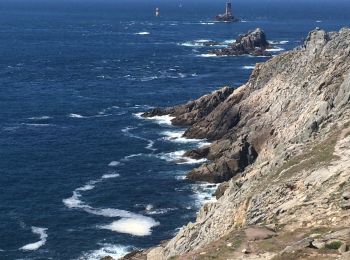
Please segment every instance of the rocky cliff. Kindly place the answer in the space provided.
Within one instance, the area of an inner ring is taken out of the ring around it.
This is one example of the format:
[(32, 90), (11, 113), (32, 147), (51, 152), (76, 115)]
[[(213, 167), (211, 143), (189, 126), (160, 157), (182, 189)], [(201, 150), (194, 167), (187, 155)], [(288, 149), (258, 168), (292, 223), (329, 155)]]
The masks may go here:
[(195, 169), (188, 174), (189, 179), (222, 183), (217, 193), (217, 202), (208, 203), (202, 207), (195, 222), (183, 227), (175, 237), (161, 246), (147, 251), (147, 259), (167, 259), (171, 257), (181, 259), (312, 259), (350, 259), (348, 248), (350, 240), (350, 92), (350, 29), (328, 33), (319, 29), (310, 32), (303, 46), (275, 57), (264, 63), (257, 64), (248, 82), (235, 90), (226, 87), (187, 104), (166, 109), (158, 109), (148, 112), (145, 116), (168, 114), (174, 115), (173, 124), (190, 126), (184, 136), (191, 138), (207, 138), (213, 142), (210, 146), (187, 154), (198, 157), (206, 157), (211, 161)]
[(265, 32), (262, 29), (258, 28), (250, 31), (248, 33), (239, 35), (235, 42), (226, 48), (220, 49), (216, 49), (209, 52), (218, 56), (237, 55), (243, 55), (248, 54), (256, 56), (262, 56), (260, 55), (269, 56), (271, 55), (265, 50), (270, 46), (266, 38)]

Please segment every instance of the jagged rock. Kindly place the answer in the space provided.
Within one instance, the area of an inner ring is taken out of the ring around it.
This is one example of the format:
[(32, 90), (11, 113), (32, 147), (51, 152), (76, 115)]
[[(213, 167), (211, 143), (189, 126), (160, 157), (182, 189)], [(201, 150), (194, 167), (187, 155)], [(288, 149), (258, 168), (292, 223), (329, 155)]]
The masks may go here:
[(224, 87), (214, 92), (209, 95), (206, 95), (194, 101), (191, 101), (184, 105), (164, 109), (156, 108), (142, 114), (143, 117), (151, 117), (158, 116), (169, 115), (177, 117), (171, 121), (175, 125), (186, 126), (191, 125), (195, 122), (203, 118), (213, 111), (217, 106), (230, 96), (234, 89), (228, 87)]
[(296, 252), (296, 251), (304, 249), (308, 247), (312, 247), (312, 243), (314, 239), (309, 237), (304, 239), (303, 239), (291, 245), (286, 247), (281, 253), (281, 254), (288, 253)]
[(102, 258), (100, 259), (102, 260), (116, 260), (112, 257), (110, 256), (106, 256)]
[(209, 147), (202, 147), (204, 148), (199, 148), (195, 150), (187, 151), (184, 155), (185, 157), (189, 157), (195, 159), (199, 159), (207, 157), (207, 156), (209, 152)]
[(253, 163), (257, 156), (257, 153), (252, 145), (247, 142), (243, 140), (241, 144), (237, 145), (232, 152), (231, 157), (220, 160), (214, 163), (204, 165), (200, 167), (193, 170), (187, 174), (187, 178), (194, 181), (204, 181), (214, 183), (218, 183), (230, 180), (232, 177), (241, 172), (245, 169), (245, 167)]
[(233, 44), (227, 48), (213, 50), (209, 53), (215, 54), (219, 56), (228, 55), (241, 55), (248, 54), (256, 56), (265, 55), (270, 55), (265, 51), (269, 46), (267, 39), (266, 41), (266, 36), (263, 30), (259, 28), (251, 31), (247, 33), (239, 36)]
[(350, 191), (346, 191), (342, 194), (342, 198), (345, 200), (350, 200)]
[(324, 248), (326, 243), (322, 240), (318, 239), (316, 239), (312, 242), (312, 246), (313, 246), (318, 249)]
[(264, 227), (250, 227), (245, 230), (245, 233), (248, 241), (262, 240), (267, 239), (273, 237), (277, 235), (276, 232), (273, 231)]
[(220, 43), (216, 41), (205, 41), (204, 43), (203, 41), (203, 46), (209, 47), (213, 46), (220, 45)]
[(216, 190), (214, 194), (214, 195), (216, 198), (217, 199), (218, 199), (223, 196), (225, 192), (229, 186), (229, 183), (228, 182), (224, 182), (220, 184)]
[[(344, 183), (349, 183), (350, 161), (350, 139), (342, 133), (343, 129), (349, 128), (350, 114), (350, 29), (345, 28), (335, 33), (328, 33), (318, 29), (311, 32), (302, 47), (281, 54), (262, 64), (257, 64), (248, 82), (221, 98), (219, 93), (213, 93), (184, 105), (163, 110), (174, 116), (177, 121), (189, 126), (184, 137), (197, 138), (207, 138), (213, 141), (207, 156), (211, 161), (194, 170), (193, 179), (201, 179), (215, 182), (226, 181), (234, 175), (234, 180), (229, 180), (227, 189), (217, 202), (207, 203), (199, 212), (196, 221), (183, 227), (176, 236), (165, 244), (163, 248), (157, 248), (159, 255), (164, 259), (198, 250), (215, 241), (232, 231), (252, 225), (275, 223), (277, 227), (293, 230), (301, 229), (320, 233), (319, 239), (349, 241), (350, 235), (346, 227), (350, 226), (349, 211), (340, 210), (339, 200), (350, 201), (335, 195), (344, 188)], [(286, 247), (285, 252), (315, 247), (312, 243), (315, 238), (308, 238)], [(326, 233), (312, 230), (324, 226), (340, 231)]]
[(147, 258), (143, 251), (137, 250), (135, 250), (131, 252), (122, 257), (122, 260), (146, 260)]

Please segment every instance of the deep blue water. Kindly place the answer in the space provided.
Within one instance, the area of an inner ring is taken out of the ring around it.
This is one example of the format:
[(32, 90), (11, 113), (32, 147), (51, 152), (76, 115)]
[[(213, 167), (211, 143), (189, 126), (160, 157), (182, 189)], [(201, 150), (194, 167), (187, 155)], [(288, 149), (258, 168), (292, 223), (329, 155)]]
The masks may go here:
[[(173, 236), (177, 228), (194, 219), (200, 205), (211, 198), (212, 186), (190, 183), (182, 177), (196, 164), (181, 164), (176, 160), (181, 151), (198, 146), (205, 141), (173, 139), (183, 131), (158, 120), (141, 120), (136, 114), (156, 106), (168, 106), (186, 102), (225, 85), (238, 86), (246, 82), (255, 63), (265, 61), (267, 57), (206, 57), (207, 48), (200, 46), (201, 40), (210, 39), (226, 43), (247, 30), (259, 27), (264, 29), (269, 40), (275, 42), (275, 49), (291, 49), (300, 44), (310, 30), (317, 26), (329, 30), (336, 30), (350, 23), (349, 2), (345, 1), (238, 1), (234, 3), (235, 13), (245, 21), (233, 24), (212, 23), (212, 16), (223, 11), (224, 1), (182, 1), (183, 8), (178, 7), (180, 1), (28, 1), (12, 0), (0, 2), (0, 227), (0, 259), (94, 259), (107, 254), (118, 256), (132, 249), (149, 247)], [(161, 8), (162, 17), (152, 17), (156, 6)]]

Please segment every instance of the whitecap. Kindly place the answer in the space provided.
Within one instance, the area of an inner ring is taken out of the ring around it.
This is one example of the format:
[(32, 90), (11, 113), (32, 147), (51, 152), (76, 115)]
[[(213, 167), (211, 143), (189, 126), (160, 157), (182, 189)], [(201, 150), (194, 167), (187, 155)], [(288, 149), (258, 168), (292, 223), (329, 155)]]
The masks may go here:
[(32, 226), (31, 229), (33, 233), (39, 235), (40, 240), (34, 243), (31, 243), (24, 246), (20, 248), (20, 250), (29, 251), (34, 251), (38, 249), (44, 245), (45, 245), (46, 241), (48, 236), (46, 232), (47, 230), (47, 228), (43, 228), (37, 227)]
[(154, 208), (148, 209), (146, 207), (146, 214), (149, 215), (162, 215), (172, 211), (178, 210), (178, 208), (164, 208), (152, 209)]
[(187, 157), (184, 157), (184, 155), (186, 151), (182, 150), (178, 151), (167, 153), (163, 153), (156, 156), (159, 158), (165, 160), (169, 162), (174, 162), (177, 164), (196, 164), (203, 163), (207, 161), (208, 160), (204, 158), (200, 159), (195, 159)]
[(283, 44), (281, 45), (286, 44), (290, 42), (287, 40), (283, 40), (285, 41), (280, 41), (279, 44)]
[(156, 151), (158, 149), (154, 148), (153, 149), (154, 141), (137, 135), (130, 133), (130, 130), (137, 129), (134, 127), (126, 127), (121, 130), (126, 136), (127, 136), (141, 140), (146, 141), (148, 144), (144, 147), (147, 149), (152, 151)]
[(118, 245), (107, 244), (103, 244), (101, 248), (99, 249), (90, 251), (82, 254), (78, 259), (81, 260), (99, 260), (103, 258), (104, 257), (110, 256), (114, 259), (119, 259), (129, 253), (132, 249), (132, 248), (128, 246)]
[(280, 52), (285, 50), (285, 49), (277, 47), (276, 48), (266, 49), (267, 52)]
[(166, 140), (175, 142), (180, 143), (198, 143), (204, 140), (202, 139), (192, 139), (183, 137), (185, 131), (165, 131), (161, 133), (167, 137), (163, 138)]
[(144, 113), (138, 113), (134, 114), (137, 118), (147, 120), (152, 120), (161, 125), (172, 125), (172, 122), (171, 122), (175, 117), (168, 115), (158, 116), (148, 117), (144, 117), (140, 116)]
[(317, 20), (316, 23), (322, 23), (322, 21), (321, 20)]
[(149, 32), (137, 32), (139, 33), (135, 33), (135, 35), (148, 35), (151, 33)]
[(50, 116), (40, 116), (36, 117), (31, 117), (27, 119), (34, 120), (47, 120), (53, 118)]
[(42, 124), (28, 123), (23, 123), (22, 125), (28, 126), (31, 127), (44, 127), (53, 126), (53, 124)]
[(116, 173), (113, 173), (109, 174), (104, 174), (102, 177), (102, 179), (107, 179), (120, 177), (120, 174)]
[(201, 141), (198, 147), (201, 148), (208, 146), (212, 145), (211, 144), (210, 142), (203, 141), (202, 143)]
[(86, 117), (79, 114), (72, 113), (68, 115), (69, 117), (74, 118), (86, 118)]
[(235, 39), (231, 39), (229, 40), (225, 40), (223, 43), (223, 44), (228, 45), (235, 43), (237, 41)]
[(215, 54), (200, 54), (195, 56), (200, 57), (209, 58), (214, 57), (221, 57), (223, 56), (219, 56)]
[(289, 43), (289, 41), (285, 40), (281, 40), (283, 41), (267, 41), (271, 44), (276, 45), (283, 45)]
[(107, 165), (111, 167), (115, 167), (121, 164), (119, 163), (121, 162), (116, 161), (112, 161)]
[(73, 191), (73, 195), (71, 197), (62, 200), (65, 206), (69, 208), (81, 208), (85, 206), (85, 204), (80, 200), (81, 194), (76, 191)]
[(254, 66), (243, 66), (242, 69), (248, 70), (252, 70), (256, 67)]
[(133, 154), (126, 156), (121, 160), (126, 161), (127, 161), (131, 159), (132, 158), (137, 157), (145, 155), (141, 153), (137, 154)]
[(129, 234), (136, 236), (147, 236), (151, 235), (152, 231), (152, 228), (159, 225), (159, 222), (155, 221), (153, 218), (141, 216), (136, 216), (138, 217), (127, 218), (123, 218), (106, 225), (102, 225), (98, 227), (102, 229), (107, 229), (115, 232)]

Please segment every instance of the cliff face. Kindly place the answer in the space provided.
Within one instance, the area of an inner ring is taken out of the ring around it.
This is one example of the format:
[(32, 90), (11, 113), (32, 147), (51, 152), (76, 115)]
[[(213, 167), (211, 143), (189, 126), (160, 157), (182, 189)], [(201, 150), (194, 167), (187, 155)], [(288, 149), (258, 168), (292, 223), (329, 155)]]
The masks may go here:
[[(317, 248), (313, 243), (328, 243), (332, 234), (342, 245), (350, 242), (350, 230), (346, 229), (350, 223), (349, 212), (350, 204), (346, 194), (350, 186), (350, 28), (330, 33), (317, 29), (310, 33), (302, 47), (282, 54), (262, 64), (258, 64), (246, 84), (235, 90), (225, 88), (185, 105), (162, 110), (156, 110), (145, 115), (170, 114), (176, 117), (174, 123), (190, 126), (184, 136), (191, 138), (207, 138), (213, 141), (211, 147), (190, 153), (207, 157), (211, 162), (203, 165), (189, 173), (188, 177), (194, 180), (202, 180), (216, 182), (229, 181), (221, 186), (218, 202), (205, 204), (200, 211), (195, 222), (183, 227), (177, 235), (163, 246), (151, 250), (148, 254), (148, 259), (164, 259), (174, 256), (194, 257), (195, 252), (202, 256), (208, 253), (204, 249), (228, 236), (237, 236), (236, 230), (245, 230), (246, 226), (262, 225), (271, 229), (282, 239), (283, 234), (295, 234), (296, 230), (302, 230), (292, 239), (279, 247), (263, 248), (249, 245), (247, 231), (244, 236), (245, 246), (251, 251), (249, 255), (259, 256), (265, 254), (263, 258), (253, 259), (268, 259), (312, 247)], [(327, 233), (319, 231), (317, 239), (310, 236), (314, 228), (327, 228)], [(232, 250), (233, 259), (239, 259), (238, 246), (236, 251)], [(300, 243), (301, 238), (309, 240)], [(337, 250), (335, 255), (341, 257)]]

